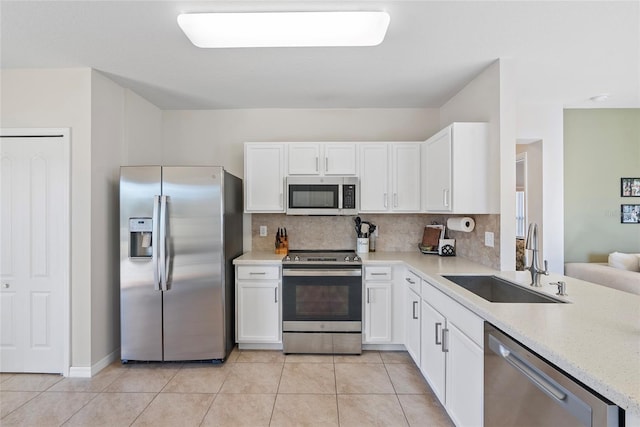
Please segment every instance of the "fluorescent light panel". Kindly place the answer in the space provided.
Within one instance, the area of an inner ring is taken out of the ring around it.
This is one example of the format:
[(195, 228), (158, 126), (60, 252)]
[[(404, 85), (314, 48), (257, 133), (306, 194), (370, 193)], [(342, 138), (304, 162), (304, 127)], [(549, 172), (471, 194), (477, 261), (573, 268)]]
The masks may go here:
[(178, 16), (178, 23), (180, 27), (195, 46), (203, 48), (277, 47), (297, 47), (374, 46), (380, 44), (384, 39), (390, 19), (388, 13), (380, 11), (350, 11), (348, 12), (295, 12), (235, 13), (186, 13)]

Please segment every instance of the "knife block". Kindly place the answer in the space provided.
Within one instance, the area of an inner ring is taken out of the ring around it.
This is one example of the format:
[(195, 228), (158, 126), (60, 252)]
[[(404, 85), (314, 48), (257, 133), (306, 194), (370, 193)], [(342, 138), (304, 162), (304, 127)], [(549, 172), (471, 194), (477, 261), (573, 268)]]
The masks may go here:
[(276, 246), (275, 251), (276, 254), (281, 254), (285, 255), (288, 254), (288, 237), (281, 236), (276, 242)]

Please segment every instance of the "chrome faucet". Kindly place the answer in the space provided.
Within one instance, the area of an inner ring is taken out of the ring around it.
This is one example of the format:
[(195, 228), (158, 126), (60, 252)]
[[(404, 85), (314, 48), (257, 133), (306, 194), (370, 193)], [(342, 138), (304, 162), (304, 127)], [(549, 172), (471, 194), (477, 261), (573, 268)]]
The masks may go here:
[(548, 264), (546, 260), (544, 262), (544, 269), (540, 269), (539, 262), (539, 255), (538, 232), (536, 223), (530, 223), (529, 226), (525, 244), (525, 249), (532, 250), (530, 267), (525, 268), (530, 271), (532, 280), (530, 284), (532, 286), (542, 286), (540, 282), (540, 275), (548, 275)]

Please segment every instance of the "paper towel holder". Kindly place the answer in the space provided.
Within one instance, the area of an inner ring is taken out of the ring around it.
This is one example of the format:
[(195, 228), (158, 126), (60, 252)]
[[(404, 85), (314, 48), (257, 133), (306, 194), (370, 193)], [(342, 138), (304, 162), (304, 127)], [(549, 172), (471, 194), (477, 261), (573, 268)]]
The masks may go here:
[(475, 222), (473, 218), (466, 216), (461, 217), (452, 217), (447, 219), (447, 228), (450, 230), (455, 231), (470, 232), (474, 230), (475, 226)]

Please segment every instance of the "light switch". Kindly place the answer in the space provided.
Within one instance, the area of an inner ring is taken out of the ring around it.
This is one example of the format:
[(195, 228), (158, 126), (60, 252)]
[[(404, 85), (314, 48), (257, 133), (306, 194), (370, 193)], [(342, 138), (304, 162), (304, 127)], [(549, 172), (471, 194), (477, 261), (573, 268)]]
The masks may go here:
[(263, 225), (259, 227), (259, 233), (260, 237), (266, 237), (267, 235), (267, 226)]

